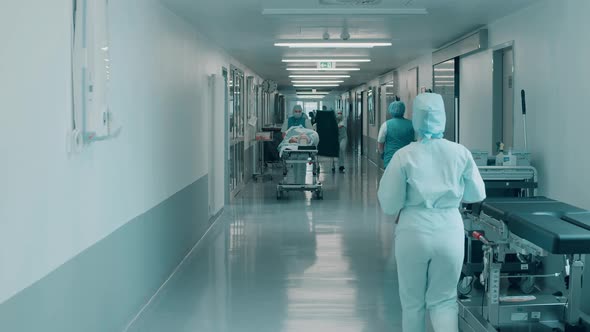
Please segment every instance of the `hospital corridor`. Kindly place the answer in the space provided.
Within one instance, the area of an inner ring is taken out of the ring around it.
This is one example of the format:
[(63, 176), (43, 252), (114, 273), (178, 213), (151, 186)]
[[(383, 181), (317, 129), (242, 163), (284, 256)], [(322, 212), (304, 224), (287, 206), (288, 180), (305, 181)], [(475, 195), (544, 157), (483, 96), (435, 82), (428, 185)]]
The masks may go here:
[(590, 332), (590, 203), (588, 81), (590, 75), (589, 0), (14, 0), (0, 0), (0, 332)]

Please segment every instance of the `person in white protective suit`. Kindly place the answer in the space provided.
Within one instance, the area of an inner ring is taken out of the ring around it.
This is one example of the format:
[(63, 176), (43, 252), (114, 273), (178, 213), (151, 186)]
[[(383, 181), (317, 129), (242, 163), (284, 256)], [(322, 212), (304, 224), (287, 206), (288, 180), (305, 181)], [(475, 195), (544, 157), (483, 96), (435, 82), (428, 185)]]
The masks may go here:
[(439, 94), (425, 93), (417, 96), (413, 105), (413, 127), (420, 140), (399, 150), (393, 157), (380, 182), (378, 193), (378, 199), (385, 214), (399, 216), (395, 234), (395, 254), (397, 265), (400, 297), (402, 308), (402, 323), (404, 332), (426, 332), (425, 313), (429, 310), (434, 332), (458, 332), (458, 314), (456, 288), (460, 276), (464, 253), (464, 235), (462, 218), (459, 209), (461, 202), (474, 203), (485, 199), (485, 189), (483, 181), (470, 152), (464, 146), (442, 139), (446, 121), (443, 99)]

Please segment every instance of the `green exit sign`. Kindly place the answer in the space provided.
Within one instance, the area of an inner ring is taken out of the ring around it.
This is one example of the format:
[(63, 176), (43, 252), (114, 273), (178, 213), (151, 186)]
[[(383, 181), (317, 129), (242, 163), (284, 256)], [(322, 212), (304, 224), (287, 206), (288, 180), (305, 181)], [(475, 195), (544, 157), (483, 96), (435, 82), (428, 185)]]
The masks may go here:
[(319, 62), (318, 68), (321, 69), (332, 69), (336, 67), (335, 63), (333, 62)]

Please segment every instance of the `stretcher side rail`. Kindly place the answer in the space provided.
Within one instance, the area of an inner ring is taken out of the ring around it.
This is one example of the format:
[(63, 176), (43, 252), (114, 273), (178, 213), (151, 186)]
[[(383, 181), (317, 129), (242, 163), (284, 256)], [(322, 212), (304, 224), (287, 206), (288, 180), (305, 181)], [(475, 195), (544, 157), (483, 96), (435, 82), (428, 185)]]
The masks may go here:
[[(587, 331), (582, 325), (580, 308), (581, 300), (582, 277), (586, 253), (590, 253), (590, 213), (573, 206), (543, 197), (534, 198), (517, 198), (490, 200), (472, 209), (471, 214), (466, 220), (466, 229), (484, 229), (495, 239), (491, 241), (474, 231), (474, 237), (483, 242), (484, 260), (484, 267), (481, 277), (485, 288), (483, 305), (470, 307), (468, 302), (459, 301), (461, 322), (470, 331), (490, 331), (490, 325), (495, 329), (513, 326), (531, 326), (536, 332), (537, 324), (551, 322), (559, 325), (552, 331)], [(553, 255), (564, 256), (564, 271), (547, 271), (543, 274), (530, 274), (528, 278), (564, 278), (566, 292), (565, 296), (549, 295), (538, 295), (533, 302), (513, 303), (500, 303), (501, 280), (514, 277), (503, 273), (502, 269), (507, 253), (512, 253), (535, 260)], [(477, 312), (483, 313), (479, 318)]]

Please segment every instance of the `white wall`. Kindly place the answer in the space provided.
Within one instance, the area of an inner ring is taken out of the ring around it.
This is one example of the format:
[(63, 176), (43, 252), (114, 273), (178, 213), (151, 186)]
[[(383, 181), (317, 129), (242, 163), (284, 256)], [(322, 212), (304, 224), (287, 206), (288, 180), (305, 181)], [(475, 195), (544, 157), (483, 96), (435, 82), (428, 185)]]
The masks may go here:
[[(584, 171), (586, 165), (590, 163), (590, 154), (586, 153), (580, 143), (588, 142), (586, 125), (590, 122), (590, 113), (586, 109), (583, 101), (588, 86), (587, 79), (590, 75), (590, 44), (584, 42), (583, 31), (590, 31), (590, 22), (584, 16), (590, 9), (590, 1), (582, 0), (555, 1), (543, 0), (531, 6), (488, 25), (490, 48), (509, 42), (514, 41), (515, 69), (514, 81), (516, 97), (514, 101), (515, 118), (514, 131), (515, 147), (523, 147), (523, 122), (519, 112), (521, 108), (520, 89), (526, 89), (529, 113), (527, 117), (529, 149), (533, 152), (533, 161), (540, 174), (540, 193), (590, 209), (590, 195), (579, 195), (586, 192), (590, 186), (590, 174)], [(476, 134), (472, 129), (491, 124), (491, 95), (492, 77), (489, 73), (491, 65), (491, 51), (463, 57), (461, 84), (461, 143), (473, 148), (484, 148), (483, 136)], [(404, 76), (410, 68), (419, 66), (420, 86), (430, 87), (432, 83), (432, 59), (430, 53), (397, 69), (400, 76), (400, 96), (404, 96)], [(471, 116), (468, 110), (476, 110), (481, 116)], [(490, 142), (485, 148), (492, 149), (491, 135)], [(484, 57), (489, 56), (490, 64)], [(466, 67), (473, 71), (467, 73)]]
[[(590, 12), (590, 1), (581, 0), (556, 1), (552, 0), (542, 0), (531, 6), (488, 25), (490, 47), (514, 41), (515, 67), (514, 79), (516, 96), (514, 101), (515, 119), (515, 147), (523, 147), (523, 122), (520, 114), (520, 89), (526, 89), (529, 113), (527, 117), (529, 149), (533, 152), (534, 165), (540, 170), (540, 193), (590, 209), (590, 195), (583, 195), (590, 187), (590, 173), (584, 171), (590, 160), (590, 155), (584, 151), (584, 143), (588, 142), (587, 127), (590, 122), (590, 113), (584, 103), (590, 75), (590, 44), (585, 42), (584, 32), (590, 31), (590, 21), (586, 19), (586, 13)], [(489, 67), (481, 57), (490, 52), (486, 52), (463, 58), (463, 67), (471, 65), (472, 73), (462, 77), (461, 92), (461, 113), (463, 118), (461, 123), (462, 143), (475, 148), (482, 148), (484, 142), (472, 141), (475, 134), (469, 130), (490, 123), (491, 115), (491, 79)], [(398, 68), (401, 97), (407, 95), (404, 82), (409, 69), (419, 66), (419, 87), (432, 87), (432, 57), (430, 53)], [(482, 117), (469, 117), (468, 109), (476, 109)], [(474, 62), (481, 62), (482, 66), (476, 67)], [(477, 97), (483, 97), (483, 101), (477, 101)], [(478, 74), (482, 79), (475, 81)], [(465, 84), (472, 81), (475, 85)], [(490, 114), (485, 114), (488, 107)]]
[[(418, 85), (419, 89), (423, 87), (428, 88), (432, 88), (432, 78), (433, 74), (432, 63), (432, 53), (420, 57), (394, 70), (399, 74), (397, 83), (399, 88), (398, 92), (401, 99), (408, 106), (411, 104), (407, 97), (408, 93), (407, 83), (410, 72), (409, 71), (415, 68), (418, 68)], [(367, 125), (367, 118), (364, 118), (365, 124), (363, 130), (363, 134), (373, 138), (377, 139), (380, 124), (380, 120), (377, 116), (376, 125), (374, 126)], [(379, 87), (380, 83), (378, 77), (364, 85), (351, 91), (354, 93), (357, 91), (363, 91), (371, 87)], [(406, 113), (406, 117), (411, 119), (412, 112), (411, 107), (408, 107)], [(387, 105), (385, 105), (385, 109), (380, 112), (387, 112)]]
[[(208, 75), (221, 73), (222, 66), (239, 65), (198, 35), (193, 27), (165, 8), (156, 0), (110, 0), (112, 75), (111, 108), (124, 127), (119, 139), (94, 144), (81, 155), (68, 157), (65, 149), (71, 111), (70, 70), (71, 0), (31, 1), (12, 1), (0, 11), (0, 30), (2, 34), (2, 46), (0, 50), (0, 151), (2, 155), (0, 200), (0, 303), (15, 294), (126, 223), (208, 173), (208, 119)], [(222, 131), (216, 139), (222, 142)], [(247, 77), (251, 72), (244, 68)]]
[(429, 53), (414, 60), (398, 68), (397, 69), (399, 75), (400, 99), (407, 105), (406, 118), (411, 119), (412, 113), (411, 102), (407, 97), (409, 92), (406, 83), (409, 79), (410, 71), (414, 68), (418, 68), (418, 94), (422, 87), (429, 89), (432, 89), (432, 79), (433, 75), (432, 60), (432, 53)]
[(460, 90), (459, 142), (470, 149), (487, 151), (491, 153), (496, 150), (492, 150), (493, 142), (492, 132), (493, 118), (493, 102), (492, 51), (484, 51), (466, 57), (462, 57), (460, 61)]
[[(582, 0), (554, 1), (546, 0), (496, 22), (489, 27), (490, 44), (495, 45), (514, 40), (515, 68), (515, 90), (518, 96), (515, 100), (515, 111), (520, 111), (520, 89), (526, 89), (529, 114), (527, 118), (529, 146), (532, 151), (535, 165), (539, 169), (541, 192), (553, 198), (563, 200), (569, 203), (590, 209), (590, 197), (587, 193), (590, 186), (590, 174), (584, 170), (590, 162), (590, 156), (585, 145), (588, 140), (587, 129), (590, 122), (590, 113), (584, 101), (588, 93), (588, 78), (590, 74), (590, 44), (586, 42), (585, 34), (590, 30), (590, 23), (587, 19), (587, 14), (590, 10), (590, 1)], [(517, 115), (515, 125), (515, 140), (522, 145), (523, 138), (522, 117)]]

